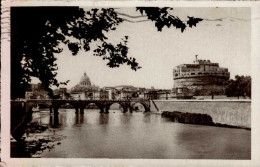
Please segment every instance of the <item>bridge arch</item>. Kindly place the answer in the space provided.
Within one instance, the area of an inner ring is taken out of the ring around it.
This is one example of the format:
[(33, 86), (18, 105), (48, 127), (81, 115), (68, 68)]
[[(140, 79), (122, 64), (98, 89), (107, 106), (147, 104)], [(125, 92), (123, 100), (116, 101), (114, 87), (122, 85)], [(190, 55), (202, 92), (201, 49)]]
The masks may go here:
[(150, 111), (150, 104), (149, 100), (130, 100), (132, 99), (124, 100), (61, 100), (57, 99), (59, 100), (28, 100), (26, 103), (26, 107), (28, 112), (28, 107), (32, 108), (33, 106), (37, 106), (37, 104), (43, 104), (49, 107), (51, 113), (53, 109), (54, 110), (54, 114), (58, 114), (58, 111), (61, 106), (65, 104), (69, 104), (75, 108), (77, 114), (78, 113), (84, 113), (84, 108), (85, 110), (86, 106), (92, 103), (94, 103), (100, 110), (100, 112), (109, 112), (111, 105), (115, 104), (115, 103), (120, 105), (122, 108), (124, 113), (125, 112), (129, 111), (132, 112), (133, 108), (135, 104), (139, 103), (144, 107), (145, 111)]
[(140, 104), (144, 107), (145, 111), (146, 112), (150, 111), (150, 110), (149, 106), (145, 103), (140, 101), (135, 101), (137, 102), (133, 102), (131, 105), (131, 108), (134, 109), (134, 107), (136, 104)]
[(81, 106), (81, 113), (85, 112), (84, 111), (84, 109), (87, 109), (85, 108), (91, 104), (95, 104), (95, 107), (96, 105), (99, 109), (101, 113), (102, 112), (104, 107), (105, 106), (101, 105), (103, 104), (97, 101), (91, 101), (87, 102), (83, 102)]
[(39, 108), (49, 108), (51, 106), (48, 104), (40, 103), (38, 104)]
[(61, 105), (68, 104), (70, 104), (75, 110), (75, 112), (76, 114), (80, 112), (82, 115), (84, 112), (84, 110), (86, 107), (87, 106), (92, 103), (93, 103), (100, 108), (102, 108), (102, 106), (100, 105), (101, 104), (95, 101), (70, 101), (62, 100), (64, 101), (59, 101), (53, 102), (54, 109), (55, 111), (55, 107), (57, 111), (61, 106)]
[(46, 108), (51, 108), (52, 107), (52, 103), (50, 101), (38, 100), (28, 100), (26, 103), (26, 109), (25, 107), (26, 111), (27, 112), (31, 110), (35, 107), (38, 107), (38, 105), (43, 105), (48, 107)]
[(33, 108), (34, 107), (43, 106), (47, 108), (51, 107), (52, 105), (52, 104), (41, 102), (37, 103), (31, 103), (30, 107)]
[(119, 108), (120, 106), (123, 110), (123, 112), (127, 112), (128, 107), (127, 104), (124, 103), (119, 101), (116, 101), (108, 103), (106, 105), (106, 112), (108, 112), (109, 111), (111, 106), (114, 104), (119, 104)]
[(100, 109), (102, 108), (102, 105), (100, 103), (96, 102), (88, 102), (90, 103), (85, 103), (87, 104), (83, 107), (86, 108), (92, 104), (93, 106), (93, 104)]

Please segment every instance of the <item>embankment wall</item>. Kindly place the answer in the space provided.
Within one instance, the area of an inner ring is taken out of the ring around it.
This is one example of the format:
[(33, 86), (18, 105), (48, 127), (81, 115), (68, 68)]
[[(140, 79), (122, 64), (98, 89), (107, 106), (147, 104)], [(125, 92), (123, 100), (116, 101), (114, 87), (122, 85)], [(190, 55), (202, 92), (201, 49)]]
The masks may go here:
[(155, 108), (155, 104), (159, 110), (160, 111), (175, 111), (193, 113), (209, 114), (212, 118), (214, 123), (218, 123), (236, 126), (241, 127), (251, 128), (251, 101), (249, 100), (226, 100), (228, 101), (222, 100), (154, 100), (154, 104), (151, 100), (151, 111), (157, 111), (156, 106)]

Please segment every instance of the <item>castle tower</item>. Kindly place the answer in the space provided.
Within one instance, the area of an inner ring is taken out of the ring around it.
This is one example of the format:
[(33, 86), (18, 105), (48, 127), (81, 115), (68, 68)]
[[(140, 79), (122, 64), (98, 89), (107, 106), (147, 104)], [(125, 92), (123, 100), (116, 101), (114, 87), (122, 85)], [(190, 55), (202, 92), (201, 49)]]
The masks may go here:
[(176, 92), (176, 94), (187, 93), (194, 95), (200, 95), (223, 94), (225, 89), (225, 83), (229, 80), (230, 76), (230, 73), (229, 73), (227, 68), (225, 68), (219, 67), (219, 63), (211, 63), (210, 60), (203, 60), (197, 59), (198, 55), (195, 55), (195, 60), (193, 64), (182, 64), (177, 66), (173, 70), (173, 75), (174, 83), (173, 92)]

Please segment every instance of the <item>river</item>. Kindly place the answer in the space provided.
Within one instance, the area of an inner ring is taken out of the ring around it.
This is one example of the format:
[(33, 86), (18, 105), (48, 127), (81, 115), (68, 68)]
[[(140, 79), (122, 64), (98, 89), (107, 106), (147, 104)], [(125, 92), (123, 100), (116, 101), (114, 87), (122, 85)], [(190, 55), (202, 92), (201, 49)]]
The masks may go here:
[[(83, 115), (75, 113), (74, 109), (60, 109), (58, 117), (45, 111), (34, 113), (32, 122), (37, 122), (42, 125), (47, 125), (49, 128), (45, 131), (36, 135), (52, 137), (59, 136), (57, 142), (53, 148), (44, 150), (38, 154), (38, 157), (47, 158), (103, 158), (152, 159), (150, 158), (159, 159), (250, 159), (251, 155), (251, 130), (196, 125), (184, 124), (173, 122), (167, 118), (163, 118), (158, 114), (138, 112), (128, 113), (123, 113), (118, 110), (111, 110), (109, 114), (100, 114), (99, 110), (91, 109), (87, 109)], [(35, 134), (29, 134), (29, 136), (35, 137)]]

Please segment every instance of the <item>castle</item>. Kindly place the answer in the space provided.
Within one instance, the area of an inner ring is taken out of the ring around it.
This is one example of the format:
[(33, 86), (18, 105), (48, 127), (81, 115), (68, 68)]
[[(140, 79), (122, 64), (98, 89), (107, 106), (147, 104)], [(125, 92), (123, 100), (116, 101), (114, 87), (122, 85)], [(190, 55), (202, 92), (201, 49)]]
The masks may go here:
[(182, 64), (177, 66), (173, 70), (173, 76), (174, 82), (173, 93), (177, 96), (188, 96), (213, 95), (219, 95), (224, 94), (225, 86), (230, 77), (230, 73), (229, 73), (227, 68), (221, 68), (218, 63), (211, 63), (210, 60), (202, 60), (198, 59), (196, 54), (196, 58), (193, 64)]

